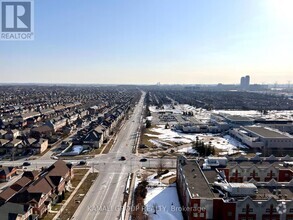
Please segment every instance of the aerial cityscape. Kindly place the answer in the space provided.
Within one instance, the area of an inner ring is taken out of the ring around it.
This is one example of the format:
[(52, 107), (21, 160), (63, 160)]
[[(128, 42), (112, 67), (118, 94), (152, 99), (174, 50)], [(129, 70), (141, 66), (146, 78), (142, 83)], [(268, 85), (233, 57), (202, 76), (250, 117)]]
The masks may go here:
[(291, 83), (293, 79), (293, 21), (291, 0), (212, 0), (208, 1), (192, 0), (162, 0), (88, 1), (66, 0), (62, 1), (0, 0), (0, 174), (0, 220), (240, 220), (293, 220), (293, 87)]

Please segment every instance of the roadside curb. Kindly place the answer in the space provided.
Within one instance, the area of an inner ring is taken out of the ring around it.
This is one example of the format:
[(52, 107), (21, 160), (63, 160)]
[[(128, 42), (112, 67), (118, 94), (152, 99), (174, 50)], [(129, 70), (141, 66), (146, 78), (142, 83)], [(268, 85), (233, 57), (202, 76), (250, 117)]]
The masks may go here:
[(60, 215), (61, 215), (64, 210), (73, 197), (73, 195), (74, 197), (77, 191), (86, 179), (91, 172), (90, 173), (90, 168), (87, 173), (84, 176), (77, 186), (76, 186), (74, 190), (63, 205), (56, 215), (54, 216), (53, 220), (58, 220)]

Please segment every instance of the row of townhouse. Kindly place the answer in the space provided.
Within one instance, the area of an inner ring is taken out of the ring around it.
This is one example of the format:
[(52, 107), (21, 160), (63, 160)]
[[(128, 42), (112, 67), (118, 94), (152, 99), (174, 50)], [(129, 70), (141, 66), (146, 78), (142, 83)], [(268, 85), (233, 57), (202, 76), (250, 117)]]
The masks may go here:
[(80, 105), (81, 107), (81, 103), (77, 102), (73, 103), (71, 103), (60, 105), (53, 106), (49, 108), (41, 109), (37, 109), (30, 111), (25, 111), (20, 114), (13, 115), (4, 117), (2, 116), (0, 119), (0, 125), (4, 128), (9, 126), (11, 127), (20, 128), (28, 126), (30, 127), (34, 125), (39, 122), (59, 116), (63, 116), (67, 113), (70, 113), (75, 111)]
[(279, 182), (289, 182), (293, 177), (293, 172), (292, 168), (287, 166), (287, 161), (292, 161), (293, 158), (288, 155), (279, 158), (272, 155), (268, 157), (260, 157), (259, 155), (249, 158), (242, 155), (235, 158), (229, 158), (229, 161), (225, 167), (220, 167), (217, 169), (224, 172), (226, 179), (230, 182), (244, 182), (254, 180), (260, 182), (268, 182), (273, 179)]
[(48, 140), (46, 139), (41, 138), (37, 139), (33, 138), (25, 138), (24, 140), (16, 138), (12, 140), (0, 139), (0, 154), (2, 155), (6, 154), (7, 155), (21, 155), (29, 153), (30, 154), (39, 154), (44, 152), (48, 147)]
[(69, 134), (73, 125), (74, 126), (82, 125), (84, 121), (84, 118), (88, 116), (88, 111), (86, 110), (77, 110), (79, 111), (70, 112), (63, 115), (52, 118), (43, 123), (42, 125), (33, 127), (31, 130), (31, 134), (36, 137), (49, 137), (53, 134), (58, 131), (63, 131), (63, 130), (66, 126), (67, 128), (64, 133), (68, 133), (68, 128), (69, 130)]
[(78, 132), (79, 136), (78, 135), (78, 140), (74, 140), (75, 144), (80, 144), (87, 145), (93, 148), (100, 148), (103, 143), (103, 142), (107, 140), (109, 136), (117, 126), (117, 124), (124, 116), (128, 108), (125, 106), (121, 106), (116, 108), (115, 108), (103, 114), (98, 114), (97, 119), (97, 120), (91, 122), (89, 130), (85, 129), (82, 130)]
[[(67, 187), (74, 176), (72, 167), (61, 160), (57, 160), (54, 164), (40, 172), (38, 171), (25, 171), (21, 178), (0, 193), (0, 220), (19, 219), (25, 220), (30, 219), (38, 219), (44, 216), (50, 209), (52, 205), (63, 200)], [(12, 218), (12, 216), (16, 217), (18, 218)]]
[(252, 180), (252, 179), (256, 181), (267, 182), (273, 179), (280, 182), (287, 182), (291, 180), (293, 176), (293, 170), (289, 168), (285, 168), (281, 163), (281, 167), (279, 162), (273, 163), (247, 163), (243, 162), (243, 163), (232, 164), (226, 168), (219, 168), (219, 170), (223, 170), (228, 181), (231, 182), (244, 182)]
[[(256, 167), (260, 166), (260, 169), (265, 169), (263, 176), (259, 179), (251, 179), (247, 182), (243, 180), (241, 183), (235, 183), (230, 173), (234, 173), (235, 163), (240, 163), (241, 168), (243, 165), (240, 161), (233, 160), (228, 162), (227, 166), (217, 167), (212, 167), (209, 169), (204, 169), (203, 160), (188, 159), (180, 155), (177, 160), (177, 188), (185, 219), (195, 220), (214, 219), (237, 220), (270, 220), (279, 220), (280, 219), (293, 220), (293, 183), (292, 168), (287, 169), (291, 175), (284, 178), (278, 175), (278, 169), (274, 168), (274, 161), (265, 168), (262, 165), (266, 162), (257, 163), (250, 161), (256, 164), (250, 168), (246, 168), (246, 175), (250, 175)], [(229, 174), (225, 171), (229, 169)], [(277, 178), (273, 178), (276, 174)], [(269, 175), (269, 179), (266, 179)]]

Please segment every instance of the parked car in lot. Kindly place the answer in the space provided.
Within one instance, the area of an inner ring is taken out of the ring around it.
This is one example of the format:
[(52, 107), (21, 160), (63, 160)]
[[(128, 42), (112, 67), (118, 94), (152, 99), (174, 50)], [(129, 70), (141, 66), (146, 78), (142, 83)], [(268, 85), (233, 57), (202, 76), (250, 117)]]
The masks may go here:
[(127, 159), (123, 156), (121, 156), (120, 159), (122, 161), (126, 160)]
[(24, 162), (23, 165), (24, 166), (30, 166), (32, 164), (28, 162)]
[(148, 160), (146, 158), (142, 158), (141, 160), (140, 158), (140, 162), (146, 162)]

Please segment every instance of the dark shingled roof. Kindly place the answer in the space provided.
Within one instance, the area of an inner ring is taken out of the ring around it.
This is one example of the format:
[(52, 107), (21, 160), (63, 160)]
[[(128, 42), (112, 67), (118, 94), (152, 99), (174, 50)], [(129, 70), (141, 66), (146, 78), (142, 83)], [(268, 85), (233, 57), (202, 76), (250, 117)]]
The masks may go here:
[(17, 191), (16, 191), (9, 187), (10, 188), (7, 188), (3, 191), (0, 193), (0, 199), (2, 199), (6, 201), (7, 200), (17, 193)]
[(55, 163), (48, 168), (48, 176), (65, 176), (70, 170), (66, 163), (62, 160), (57, 160)]
[(23, 173), (23, 177), (26, 177), (33, 180), (34, 179), (39, 175), (39, 171), (34, 170), (32, 171), (26, 171)]
[(30, 183), (31, 183), (32, 180), (26, 177), (23, 177), (21, 178), (14, 183), (11, 187), (12, 189), (13, 187), (13, 189), (18, 191), (26, 186)]

